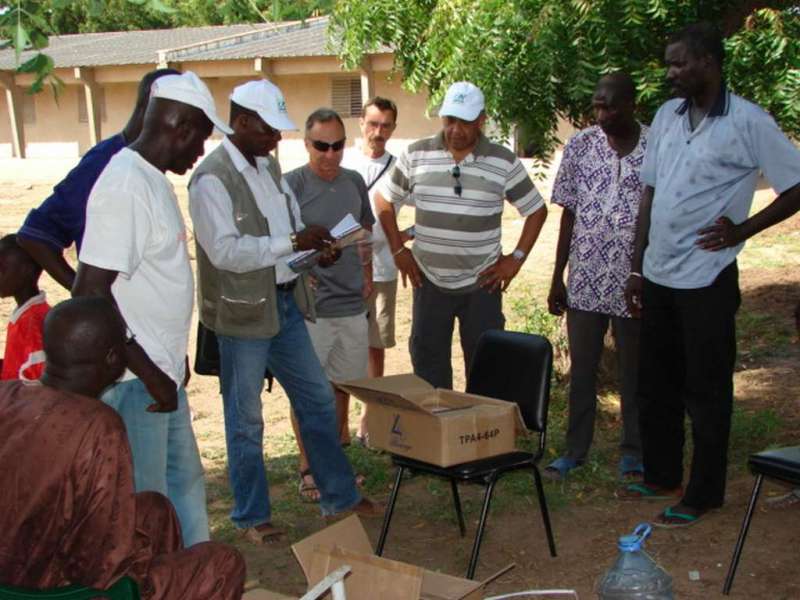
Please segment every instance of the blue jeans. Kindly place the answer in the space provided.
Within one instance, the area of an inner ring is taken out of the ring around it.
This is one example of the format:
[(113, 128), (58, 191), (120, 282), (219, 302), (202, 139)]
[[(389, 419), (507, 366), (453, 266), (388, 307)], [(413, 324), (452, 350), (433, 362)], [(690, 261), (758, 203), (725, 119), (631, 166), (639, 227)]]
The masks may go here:
[(167, 496), (175, 508), (181, 527), (183, 541), (185, 547), (209, 540), (204, 474), (191, 422), (186, 393), (182, 386), (178, 391), (178, 409), (169, 413), (152, 413), (145, 410), (153, 401), (142, 381), (135, 379), (116, 384), (104, 393), (102, 400), (117, 411), (125, 425), (133, 457), (135, 488), (137, 492), (156, 491)]
[(286, 392), (297, 419), (312, 473), (321, 495), (320, 506), (324, 516), (350, 509), (361, 500), (351, 467), (340, 446), (336, 420), (334, 394), (315, 353), (304, 321), (291, 292), (278, 290), (276, 294), (280, 331), (271, 338), (251, 339), (218, 335), (220, 354), (220, 378), (222, 390), (229, 476), (234, 496), (234, 507), (230, 517), (237, 527), (246, 528), (270, 522), (271, 511), (263, 448), (263, 424), (261, 394), (267, 366)]

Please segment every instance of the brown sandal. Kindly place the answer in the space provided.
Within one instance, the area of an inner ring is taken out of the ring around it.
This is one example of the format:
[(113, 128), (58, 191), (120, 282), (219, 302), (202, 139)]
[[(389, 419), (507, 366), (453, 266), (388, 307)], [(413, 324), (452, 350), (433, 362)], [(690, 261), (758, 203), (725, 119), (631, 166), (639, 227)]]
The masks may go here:
[(271, 544), (279, 541), (284, 537), (285, 532), (269, 523), (265, 523), (254, 527), (251, 527), (240, 530), (242, 535), (245, 540), (253, 544), (258, 545)]
[[(320, 500), (320, 493), (313, 479), (313, 476), (310, 469), (306, 469), (299, 472), (299, 479), (298, 492), (300, 495), (303, 502), (310, 503), (318, 503)], [(310, 481), (309, 481), (305, 478), (310, 478)]]

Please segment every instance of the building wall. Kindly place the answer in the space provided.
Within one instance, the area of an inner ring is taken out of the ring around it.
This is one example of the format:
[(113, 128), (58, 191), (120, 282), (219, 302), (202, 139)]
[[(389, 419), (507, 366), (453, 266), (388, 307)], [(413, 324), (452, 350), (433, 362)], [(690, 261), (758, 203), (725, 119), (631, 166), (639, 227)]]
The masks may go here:
[(26, 151), (28, 158), (44, 158), (74, 156), (84, 153), (89, 147), (89, 126), (78, 122), (78, 103), (77, 96), (79, 85), (65, 85), (57, 99), (48, 87), (41, 93), (29, 96), (35, 106), (35, 123), (24, 123)]
[[(56, 103), (49, 89), (35, 96), (36, 122), (24, 125), (27, 157), (79, 157), (91, 147), (88, 122), (79, 122), (79, 93), (84, 94), (83, 86), (66, 72), (61, 75), (66, 84)], [(275, 73), (270, 77), (284, 92), (290, 116), (301, 129), (308, 114), (317, 108), (331, 105), (332, 78), (341, 74), (336, 63), (330, 61), (291, 59), (276, 65)], [(399, 78), (391, 78), (389, 71), (375, 72), (375, 93), (393, 99), (398, 105), (400, 116), (398, 127), (389, 145), (390, 151), (398, 152), (411, 141), (434, 133), (438, 128), (438, 120), (425, 117), (426, 94), (411, 94), (401, 89)], [(138, 67), (130, 73), (120, 71), (115, 67), (96, 68), (94, 75), (105, 96), (105, 118), (101, 123), (101, 140), (123, 129), (134, 105), (139, 76), (150, 68)], [(234, 87), (259, 76), (252, 68), (247, 68), (242, 60), (201, 64), (187, 64), (182, 67), (197, 70), (213, 93), (219, 114), (227, 121), (229, 112), (229, 95)], [(307, 160), (302, 131), (285, 133), (280, 149), (280, 159), (285, 168), (293, 168)], [(7, 108), (0, 118), (0, 156), (11, 156), (11, 131)], [(357, 117), (344, 118), (348, 144), (360, 136)], [(219, 143), (220, 136), (216, 131), (208, 145), (209, 149)], [(4, 93), (0, 101), (5, 109)], [(19, 81), (20, 85), (26, 85), (28, 81)]]
[(6, 93), (4, 89), (0, 88), (0, 158), (8, 158), (13, 156), (13, 151), (11, 127), (9, 117), (9, 109), (6, 97)]

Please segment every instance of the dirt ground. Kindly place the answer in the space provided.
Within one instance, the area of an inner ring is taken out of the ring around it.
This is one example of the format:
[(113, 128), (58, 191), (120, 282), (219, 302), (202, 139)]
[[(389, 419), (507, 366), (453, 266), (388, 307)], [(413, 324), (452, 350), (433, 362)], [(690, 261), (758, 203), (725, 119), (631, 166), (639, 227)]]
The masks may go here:
[[(487, 595), (538, 588), (567, 588), (577, 590), (581, 598), (592, 598), (597, 580), (614, 561), (616, 538), (655, 516), (664, 505), (647, 503), (621, 503), (608, 494), (588, 494), (589, 500), (576, 497), (550, 505), (559, 558), (549, 557), (537, 504), (532, 494), (492, 511), (476, 576), (485, 577), (513, 561), (517, 567), (487, 588)], [(755, 320), (753, 340), (740, 338), (740, 366), (735, 379), (737, 405), (747, 411), (770, 410), (778, 419), (779, 426), (768, 436), (771, 444), (797, 443), (800, 385), (797, 366), (800, 352), (789, 315), (800, 296), (799, 249), (798, 216), (748, 246), (740, 259), (743, 310)], [(263, 399), (275, 519), (289, 529), (288, 541), (260, 549), (239, 543), (226, 517), (231, 500), (226, 481), (222, 412), (217, 379), (194, 375), (188, 387), (195, 429), (208, 475), (209, 505), (214, 539), (236, 543), (247, 558), (250, 584), (298, 596), (305, 590), (305, 581), (288, 545), (325, 525), (312, 506), (296, 503), (295, 449), (287, 417), (288, 403), (279, 386)], [(741, 465), (732, 466), (726, 505), (692, 528), (680, 530), (655, 530), (646, 548), (674, 578), (675, 598), (718, 598), (753, 480)], [(456, 575), (465, 573), (480, 501), (480, 489), (463, 490), (468, 525), (467, 539), (461, 539), (451, 514), (449, 494), (416, 478), (405, 484), (384, 555)], [(800, 507), (783, 511), (768, 510), (759, 502), (731, 598), (800, 599), (800, 576), (796, 565), (800, 526)], [(53, 183), (65, 173), (68, 162), (0, 161), (0, 235), (17, 230), (27, 212), (47, 196)], [(560, 212), (552, 207), (544, 232), (508, 297), (528, 290), (543, 304), (551, 271)], [(387, 351), (387, 374), (411, 371), (406, 347), (410, 323), (410, 292), (401, 288), (397, 314), (398, 346)], [(507, 210), (504, 222), (504, 240), (507, 250), (514, 246), (522, 222)], [(370, 486), (370, 493), (383, 500), (388, 496), (392, 475), (388, 472), (381, 481)], [(452, 348), (457, 388), (463, 388), (462, 357), (456, 339)], [(53, 304), (67, 296), (46, 275), (41, 281)], [(774, 339), (758, 330), (759, 319), (783, 332)], [(13, 307), (13, 299), (1, 299), (0, 322), (5, 323)], [(185, 178), (174, 179), (184, 213), (186, 206)], [(783, 488), (767, 483), (761, 498), (783, 493)], [(373, 541), (377, 541), (380, 522), (364, 523)], [(564, 495), (558, 484), (547, 484), (548, 498)], [(769, 200), (769, 191), (759, 193), (759, 204)], [(562, 438), (564, 432), (550, 431), (550, 440)], [(619, 416), (611, 415), (605, 426), (613, 427)], [(690, 580), (689, 572), (699, 571), (699, 580)], [(539, 186), (547, 197), (548, 180)], [(352, 425), (359, 407), (352, 407)]]

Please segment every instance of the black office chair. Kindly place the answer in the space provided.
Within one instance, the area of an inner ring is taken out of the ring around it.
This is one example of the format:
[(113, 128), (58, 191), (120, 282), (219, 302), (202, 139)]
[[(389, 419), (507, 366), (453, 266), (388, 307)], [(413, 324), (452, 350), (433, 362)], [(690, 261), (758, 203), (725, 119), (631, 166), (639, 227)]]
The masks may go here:
[(756, 475), (756, 479), (735, 548), (723, 588), (723, 594), (728, 595), (730, 591), (746, 537), (764, 478), (766, 477), (778, 480), (794, 486), (800, 486), (800, 446), (796, 446), (760, 452), (750, 456), (748, 462), (751, 471)]
[(474, 577), (483, 535), (494, 487), (501, 476), (512, 471), (528, 469), (532, 471), (551, 557), (557, 556), (541, 476), (537, 464), (544, 454), (553, 356), (551, 345), (546, 338), (536, 335), (498, 330), (491, 330), (483, 334), (479, 339), (469, 374), (466, 392), (518, 403), (526, 428), (539, 434), (536, 453), (518, 451), (449, 467), (443, 467), (393, 454), (392, 459), (397, 469), (396, 479), (385, 514), (376, 554), (382, 555), (399, 490), (406, 470), (441, 477), (450, 481), (461, 536), (465, 536), (465, 525), (458, 490), (457, 482), (483, 483), (486, 487), (481, 515), (467, 573), (468, 579)]

